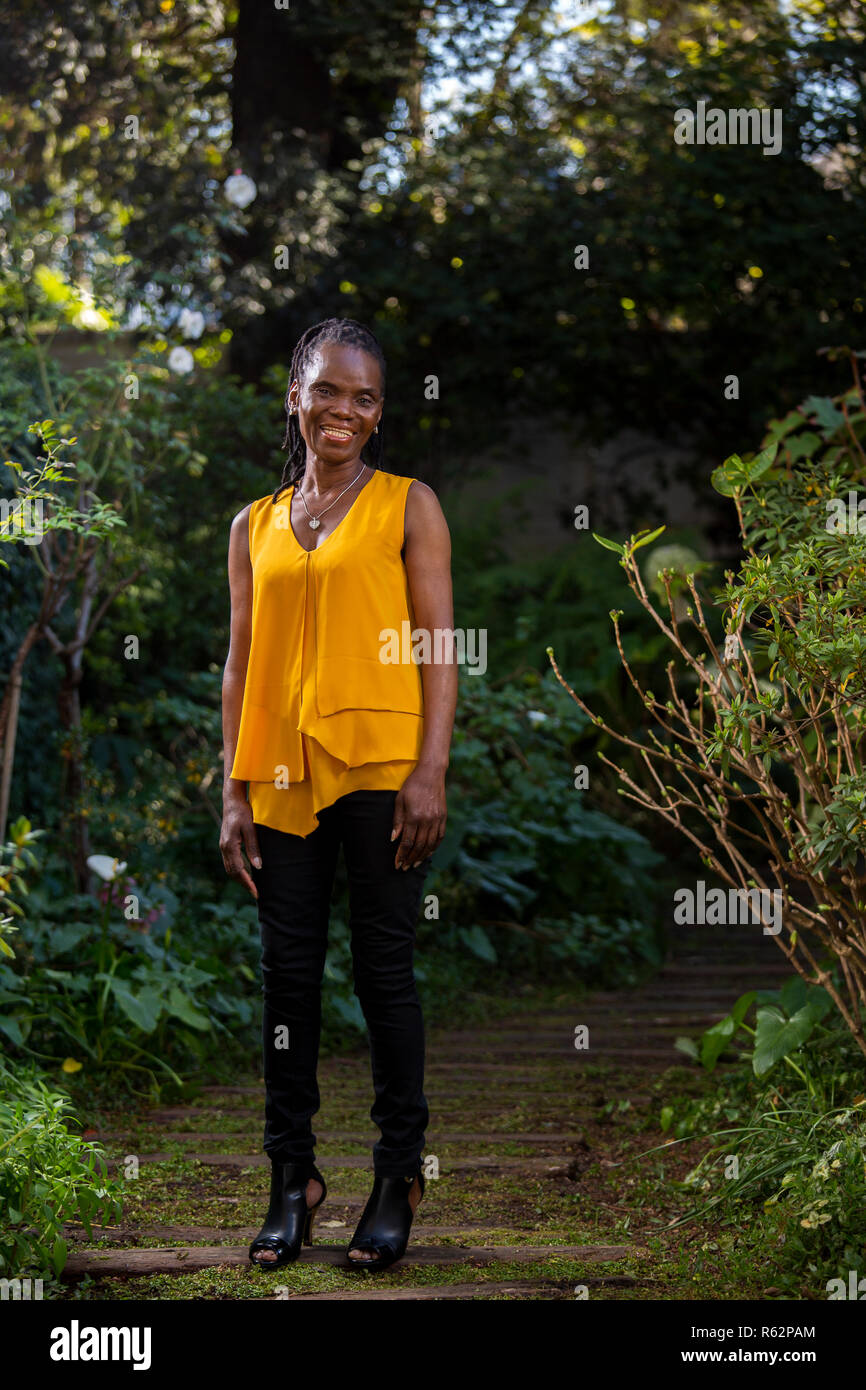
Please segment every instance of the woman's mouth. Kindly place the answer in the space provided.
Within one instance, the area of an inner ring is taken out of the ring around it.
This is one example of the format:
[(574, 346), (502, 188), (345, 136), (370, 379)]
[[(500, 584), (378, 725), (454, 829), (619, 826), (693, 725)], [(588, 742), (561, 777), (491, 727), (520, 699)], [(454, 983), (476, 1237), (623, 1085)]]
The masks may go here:
[(320, 426), (320, 431), (331, 441), (341, 443), (346, 442), (352, 438), (354, 433), (353, 431), (340, 427), (326, 426)]

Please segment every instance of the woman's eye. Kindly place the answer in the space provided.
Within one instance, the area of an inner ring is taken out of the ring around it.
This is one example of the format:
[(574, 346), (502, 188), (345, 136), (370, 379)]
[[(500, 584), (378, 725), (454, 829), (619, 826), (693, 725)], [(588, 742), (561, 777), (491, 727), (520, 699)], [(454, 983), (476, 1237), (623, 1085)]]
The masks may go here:
[[(329, 395), (333, 393), (330, 387), (322, 385), (317, 385), (314, 389), (317, 393)], [(371, 406), (375, 404), (374, 399), (366, 395), (358, 399), (359, 403), (364, 406)]]

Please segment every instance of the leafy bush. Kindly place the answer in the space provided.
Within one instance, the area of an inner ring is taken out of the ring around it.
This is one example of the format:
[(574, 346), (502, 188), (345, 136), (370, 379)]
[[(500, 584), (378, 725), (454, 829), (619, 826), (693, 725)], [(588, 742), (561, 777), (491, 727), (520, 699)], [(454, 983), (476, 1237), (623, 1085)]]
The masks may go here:
[[(578, 706), (644, 766), (640, 775), (615, 763), (624, 795), (665, 820), (697, 848), (704, 864), (732, 887), (777, 893), (783, 916), (776, 944), (805, 981), (822, 985), (866, 1056), (866, 904), (862, 891), (862, 867), (866, 853), (866, 768), (863, 750), (866, 685), (866, 528), (855, 488), (866, 481), (866, 404), (856, 355), (849, 354), (856, 385), (835, 398), (812, 398), (771, 426), (760, 453), (745, 460), (734, 454), (713, 476), (714, 485), (736, 506), (745, 556), (724, 587), (709, 596), (687, 575), (688, 605), (679, 615), (669, 572), (662, 571), (669, 614), (662, 616), (650, 596), (635, 555), (657, 535), (634, 535), (626, 545), (600, 538), (605, 547), (618, 552), (629, 586), (674, 651), (664, 695), (658, 696), (631, 670), (622, 642), (619, 612), (611, 613), (621, 658), (653, 724), (642, 739), (612, 728), (567, 684)], [(710, 596), (722, 612), (709, 614)]]
[(169, 886), (157, 880), (140, 885), (115, 864), (98, 895), (69, 892), (56, 851), (42, 862), (28, 896), (27, 915), (16, 942), (15, 963), (0, 963), (0, 1031), (22, 1052), (74, 1074), (83, 1070), (93, 1079), (110, 1073), (158, 1094), (160, 1080), (182, 1085), (176, 1067), (196, 1066), (210, 1052), (230, 1049), (236, 1034), (251, 1025), (255, 1012), (251, 989), (238, 988), (238, 978), (253, 984), (256, 938), (254, 909), (187, 898), (183, 908)]
[[(220, 669), (227, 633), (227, 593), (212, 577), (224, 567), (229, 519), (237, 508), (273, 482), (263, 467), (279, 440), (278, 394), (265, 398), (230, 378), (179, 380), (166, 370), (155, 345), (123, 363), (112, 345), (104, 365), (67, 377), (34, 341), (0, 353), (0, 379), (8, 378), (17, 410), (6, 424), (24, 463), (11, 480), (20, 488), (41, 462), (75, 470), (74, 492), (95, 484), (129, 522), (114, 533), (96, 599), (102, 618), (83, 651), (80, 713), (59, 739), (45, 718), (46, 693), (56, 698), (62, 680), (54, 650), (41, 640), (28, 652), (18, 742), (35, 754), (17, 761), (12, 793), (45, 828), (45, 851), (22, 918), (12, 961), (0, 962), (0, 1031), (16, 1050), (90, 1079), (110, 1077), (153, 1089), (238, 1048), (257, 1049), (259, 945), (255, 909), (224, 876), (217, 845), (220, 771)], [(581, 655), (587, 685), (619, 709), (627, 690), (604, 648), (603, 591), (610, 578), (578, 548), (516, 565), (500, 552), (501, 520), (495, 507), (477, 520), (485, 551), (471, 528), (455, 528), (455, 583), (462, 626), (482, 625), (491, 633), (490, 675), (463, 679), (451, 777), (451, 826), (427, 890), (441, 896), (441, 919), (422, 922), (418, 973), (429, 992), (454, 1000), (467, 983), (565, 968), (604, 983), (636, 978), (659, 954), (648, 902), (653, 858), (644, 839), (600, 810), (600, 789), (576, 790), (571, 769), (597, 737), (591, 724), (564, 721), (560, 692), (525, 663), (541, 657), (549, 622)], [(326, 1044), (363, 1025), (353, 988), (346, 903), (338, 899), (332, 918), (323, 1002)], [(40, 606), (28, 549), (7, 546), (19, 620), (0, 628), (0, 651), (11, 662)], [(131, 867), (94, 894), (83, 869), (92, 850)], [(635, 605), (633, 656), (643, 667), (665, 645)], [(120, 387), (133, 366), (148, 386), (132, 408)], [(20, 419), (48, 415), (35, 437), (21, 431)], [(121, 659), (130, 632), (138, 637), (140, 660)], [(64, 865), (63, 843), (74, 825), (75, 850)], [(78, 462), (69, 462), (65, 439), (77, 436)], [(63, 792), (57, 769), (76, 773)]]
[(439, 919), (421, 923), (421, 943), (440, 941), (511, 973), (544, 975), (555, 969), (579, 972), (588, 983), (633, 978), (637, 967), (660, 960), (654, 903), (653, 870), (661, 859), (642, 836), (592, 806), (579, 771), (578, 747), (588, 725), (571, 707), (552, 677), (527, 670), (520, 679), (498, 689), (485, 675), (462, 678), (449, 775), (449, 819), (445, 839), (436, 853), (426, 892), (439, 897)]
[[(799, 1289), (804, 1278), (813, 1292), (828, 1280), (862, 1268), (866, 1251), (866, 1097), (859, 1051), (825, 990), (807, 985), (796, 975), (777, 991), (757, 991), (741, 997), (727, 1018), (704, 1033), (699, 1046), (690, 1049), (712, 1070), (728, 1041), (747, 1032), (754, 1040), (741, 1057), (745, 1064), (730, 1070), (710, 1097), (666, 1104), (661, 1115), (662, 1128), (682, 1142), (699, 1136), (711, 1145), (683, 1182), (683, 1190), (696, 1196), (696, 1203), (682, 1221), (702, 1220), (712, 1214), (737, 1232), (739, 1242), (752, 1241), (774, 1268), (774, 1282), (784, 1290)], [(755, 1030), (743, 1023), (754, 1007), (757, 1015)]]
[(49, 1271), (59, 1276), (66, 1262), (67, 1246), (62, 1233), (64, 1222), (79, 1221), (91, 1237), (93, 1221), (107, 1222), (119, 1218), (121, 1207), (121, 1185), (108, 1177), (101, 1149), (70, 1131), (72, 1120), (70, 1097), (55, 1090), (33, 1068), (14, 1068), (0, 1058), (0, 1264), (4, 1277), (19, 1277), (30, 1272)]
[[(263, 466), (279, 469), (280, 402), (228, 377), (205, 373), (190, 382), (169, 371), (158, 343), (141, 347), (133, 361), (126, 359), (127, 344), (111, 335), (105, 364), (66, 375), (39, 342), (5, 344), (0, 351), (0, 387), (8, 385), (17, 410), (0, 409), (0, 421), (12, 466), (0, 483), (21, 500), (40, 497), (46, 509), (45, 526), (57, 528), (39, 546), (3, 545), (4, 585), (12, 599), (0, 618), (0, 669), (13, 670), (16, 654), (25, 654), (18, 746), (34, 749), (35, 757), (17, 759), (12, 789), (14, 809), (50, 829), (85, 819), (99, 803), (83, 773), (88, 756), (117, 777), (122, 790), (131, 782), (134, 756), (149, 747), (148, 734), (158, 730), (157, 700), (186, 697), (190, 674), (219, 659), (227, 641), (227, 589), (212, 578), (224, 569), (230, 518), (246, 501), (273, 486)], [(64, 694), (72, 662), (80, 686), (81, 722)], [(153, 752), (175, 770), (173, 744), (157, 740)], [(138, 398), (126, 398), (130, 373), (143, 385)], [(78, 887), (83, 887), (85, 849), (78, 852)], [(127, 652), (129, 634), (137, 638), (136, 660)], [(38, 429), (23, 430), (25, 419), (39, 420)], [(9, 527), (0, 540), (20, 539)], [(149, 730), (142, 723), (152, 713), (157, 717)], [(60, 434), (76, 441), (61, 449)], [(6, 714), (0, 705), (0, 741)]]
[[(455, 622), (464, 629), (483, 629), (487, 634), (488, 679), (494, 683), (514, 679), (528, 670), (548, 671), (545, 650), (552, 642), (585, 695), (597, 694), (606, 707), (619, 714), (626, 710), (640, 717), (642, 706), (630, 699), (631, 691), (615, 648), (610, 644), (609, 595), (619, 576), (614, 558), (598, 554), (586, 534), (564, 531), (563, 544), (543, 554), (514, 556), (506, 551), (503, 538), (519, 530), (523, 490), (520, 486), (501, 498), (493, 497), (473, 509), (468, 519), (458, 501), (449, 520), (452, 534)], [(625, 595), (631, 625), (625, 639), (629, 660), (638, 668), (663, 673), (659, 661), (666, 651), (665, 640), (634, 598)]]
[[(820, 1026), (832, 1006), (832, 998), (823, 987), (807, 985), (800, 976), (794, 976), (778, 991), (751, 991), (739, 997), (728, 1016), (704, 1032), (699, 1047), (686, 1037), (677, 1040), (678, 1048), (699, 1060), (710, 1072), (734, 1038), (744, 1031), (754, 1039), (750, 1055), (755, 1076), (761, 1077), (768, 1073), (782, 1060), (797, 1073), (810, 1090), (820, 1086), (820, 1076), (811, 1081), (792, 1058), (814, 1033), (836, 1040), (832, 1028)], [(756, 1015), (754, 1029), (745, 1022), (754, 1006)]]
[(13, 917), (23, 917), (24, 911), (21, 899), (28, 894), (26, 879), (27, 871), (36, 867), (38, 862), (31, 847), (33, 842), (44, 832), (32, 830), (29, 822), (22, 816), (10, 828), (10, 838), (0, 851), (0, 954), (14, 960), (15, 952), (11, 943), (17, 931)]
[[(255, 905), (222, 877), (216, 891), (205, 860), (197, 875), (188, 868), (203, 858), (196, 841), (216, 832), (207, 813), (201, 825), (182, 810), (171, 813), (172, 782), (154, 759), (145, 759), (134, 790), (122, 797), (101, 794), (90, 832), (105, 848), (105, 880), (97, 894), (72, 891), (51, 835), (31, 885), (13, 962), (0, 963), (0, 1030), (20, 1051), (93, 1080), (114, 1076), (131, 1087), (182, 1084), (182, 1074), (246, 1050), (246, 1060), (258, 1055), (259, 943)], [(661, 947), (653, 905), (653, 870), (659, 859), (642, 837), (586, 803), (589, 792), (574, 787), (576, 751), (589, 728), (551, 678), (527, 671), (520, 680), (496, 689), (484, 675), (463, 678), (452, 759), (449, 828), (425, 889), (439, 899), (439, 917), (419, 921), (418, 978), (428, 997), (449, 1008), (471, 982), (489, 989), (513, 976), (544, 978), (563, 971), (587, 983), (611, 984), (634, 981), (660, 961)], [(339, 1046), (365, 1027), (353, 986), (344, 872), (341, 866), (331, 924), (323, 995), (324, 1045)], [(173, 706), (161, 716), (168, 721), (194, 716)]]

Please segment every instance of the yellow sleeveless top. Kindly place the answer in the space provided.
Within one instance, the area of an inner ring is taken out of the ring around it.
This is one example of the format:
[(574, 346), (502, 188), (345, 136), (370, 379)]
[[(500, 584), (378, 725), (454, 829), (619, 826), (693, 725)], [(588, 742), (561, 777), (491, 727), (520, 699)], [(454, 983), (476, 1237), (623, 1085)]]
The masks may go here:
[(408, 578), (402, 558), (406, 496), (413, 480), (376, 470), (362, 488), (345, 517), (315, 551), (305, 551), (289, 523), (293, 486), (272, 503), (272, 494), (254, 501), (249, 512), (249, 547), (253, 578), (251, 643), (232, 778), (248, 781), (254, 822), (304, 836), (316, 828), (318, 812), (348, 792), (363, 789), (399, 789), (418, 761), (423, 734), (423, 690), (419, 666), (411, 659), (410, 635), (414, 624)]

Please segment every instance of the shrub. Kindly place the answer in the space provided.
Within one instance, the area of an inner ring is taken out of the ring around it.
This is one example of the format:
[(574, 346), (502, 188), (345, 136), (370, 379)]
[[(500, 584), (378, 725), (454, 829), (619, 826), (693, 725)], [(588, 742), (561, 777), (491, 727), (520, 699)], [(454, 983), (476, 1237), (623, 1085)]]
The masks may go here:
[[(866, 1252), (866, 1106), (860, 1053), (840, 1014), (820, 987), (808, 987), (796, 974), (779, 991), (757, 991), (738, 1000), (729, 1017), (705, 1032), (698, 1046), (690, 1049), (711, 1070), (727, 1044), (747, 1033), (754, 1039), (743, 1055), (744, 1064), (729, 1071), (709, 1097), (666, 1104), (661, 1113), (661, 1127), (680, 1143), (700, 1136), (711, 1145), (687, 1176), (682, 1189), (696, 1199), (693, 1208), (681, 1219), (683, 1223), (714, 1217), (733, 1230), (739, 1243), (750, 1241), (773, 1270), (773, 1282), (785, 1290), (799, 1291), (804, 1279), (814, 1293), (824, 1282), (864, 1268)], [(754, 1007), (757, 1015), (755, 1030), (744, 1023)]]
[(639, 965), (659, 961), (660, 947), (655, 925), (653, 870), (662, 859), (642, 836), (592, 805), (576, 758), (588, 723), (574, 712), (551, 676), (526, 670), (521, 678), (498, 688), (482, 675), (462, 679), (449, 774), (449, 819), (446, 837), (436, 854), (427, 892), (440, 898), (440, 920), (421, 924), (421, 940), (441, 939), (445, 922), (458, 948), (511, 973), (545, 975), (565, 969), (597, 982), (631, 978)]
[(661, 614), (648, 591), (635, 554), (658, 536), (641, 533), (625, 544), (596, 538), (619, 555), (629, 586), (672, 647), (667, 693), (658, 696), (636, 677), (625, 655), (618, 611), (611, 614), (621, 660), (653, 723), (642, 740), (609, 727), (566, 682), (551, 652), (556, 674), (582, 710), (644, 765), (641, 779), (602, 755), (621, 777), (621, 793), (667, 821), (698, 848), (703, 862), (733, 889), (777, 892), (783, 919), (774, 941), (803, 980), (825, 987), (862, 1053), (866, 1054), (866, 903), (861, 886), (866, 839), (866, 768), (863, 745), (866, 686), (866, 524), (861, 530), (855, 488), (866, 480), (866, 406), (856, 356), (850, 354), (856, 385), (835, 398), (811, 398), (781, 421), (772, 422), (761, 452), (745, 460), (734, 454), (713, 476), (714, 485), (736, 506), (745, 556), (713, 598), (721, 613), (709, 614), (709, 597), (692, 574), (685, 576), (689, 599), (685, 616), (678, 616), (670, 571), (662, 571), (668, 612)]
[(5, 1277), (18, 1277), (31, 1271), (62, 1273), (68, 1251), (62, 1228), (65, 1222), (79, 1221), (91, 1237), (94, 1220), (106, 1222), (119, 1217), (121, 1208), (121, 1187), (108, 1177), (101, 1149), (73, 1133), (70, 1097), (56, 1090), (33, 1068), (14, 1068), (0, 1058), (0, 1266)]
[(176, 1068), (196, 1067), (208, 1053), (229, 1049), (237, 1033), (252, 1023), (255, 1010), (251, 991), (238, 986), (239, 977), (251, 985), (258, 936), (254, 929), (254, 909), (208, 901), (208, 894), (189, 894), (182, 904), (166, 882), (138, 880), (105, 855), (103, 888), (96, 893), (76, 893), (64, 885), (65, 871), (56, 853), (48, 852), (37, 867), (15, 944), (15, 962), (0, 962), (0, 1030), (21, 1053), (95, 1080), (113, 1079), (158, 1096), (161, 1083), (183, 1084)]

